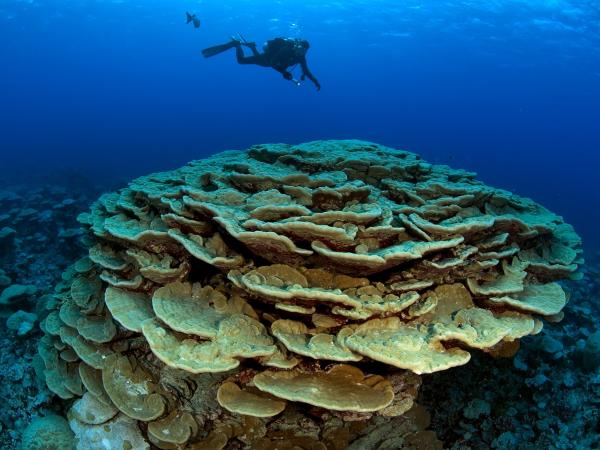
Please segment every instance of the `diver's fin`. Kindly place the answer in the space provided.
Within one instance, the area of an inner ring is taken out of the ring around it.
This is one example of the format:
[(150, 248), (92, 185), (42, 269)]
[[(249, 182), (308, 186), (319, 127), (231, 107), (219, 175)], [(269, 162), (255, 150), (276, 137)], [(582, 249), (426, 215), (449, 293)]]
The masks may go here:
[(224, 52), (230, 49), (236, 47), (234, 46), (239, 45), (236, 41), (232, 41), (225, 44), (218, 45), (204, 49), (202, 52), (203, 56), (209, 58), (207, 57), (212, 57)]
[(188, 24), (193, 21), (193, 16), (188, 12), (186, 12), (186, 24)]

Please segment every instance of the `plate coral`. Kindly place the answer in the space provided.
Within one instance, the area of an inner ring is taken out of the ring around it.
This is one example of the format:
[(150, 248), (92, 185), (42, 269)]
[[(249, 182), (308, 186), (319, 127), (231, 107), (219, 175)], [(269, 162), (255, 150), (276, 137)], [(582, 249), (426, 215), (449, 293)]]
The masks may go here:
[(79, 448), (88, 448), (92, 440), (105, 439), (136, 448), (191, 449), (252, 448), (369, 449), (392, 443), (390, 448), (407, 448), (418, 441), (439, 449), (441, 445), (427, 428), (426, 413), (414, 402), (423, 375), (467, 364), (476, 350), (498, 356), (514, 356), (521, 338), (541, 332), (544, 320), (558, 321), (568, 298), (559, 281), (576, 277), (581, 260), (581, 241), (570, 225), (534, 201), (482, 184), (473, 173), (425, 162), (415, 154), (361, 141), (321, 141), (298, 145), (257, 145), (246, 151), (227, 151), (175, 170), (141, 177), (119, 191), (101, 196), (78, 220), (86, 228), (89, 253), (64, 272), (44, 322), (37, 363), (50, 390), (64, 400), (77, 399), (67, 414)]

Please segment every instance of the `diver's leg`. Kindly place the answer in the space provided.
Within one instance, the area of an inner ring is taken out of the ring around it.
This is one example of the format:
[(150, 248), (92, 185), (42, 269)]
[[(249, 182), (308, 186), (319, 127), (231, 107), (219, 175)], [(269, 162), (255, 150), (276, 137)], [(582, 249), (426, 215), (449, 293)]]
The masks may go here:
[(248, 44), (244, 44), (249, 48), (250, 48), (253, 54), (253, 56), (258, 57), (260, 56), (260, 54), (257, 49), (256, 43), (246, 43)]
[(236, 54), (237, 62), (240, 64), (258, 64), (257, 55), (258, 57), (258, 52), (255, 53), (251, 56), (245, 56), (243, 50), (241, 43), (240, 45), (235, 46), (236, 50)]

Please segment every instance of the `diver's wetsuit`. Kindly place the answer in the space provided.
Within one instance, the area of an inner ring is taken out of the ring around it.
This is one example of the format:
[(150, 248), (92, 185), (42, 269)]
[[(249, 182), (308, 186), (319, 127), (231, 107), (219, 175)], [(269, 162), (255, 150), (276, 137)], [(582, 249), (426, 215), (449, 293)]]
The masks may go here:
[[(282, 74), (285, 79), (292, 80), (293, 78), (289, 68), (299, 64), (302, 70), (302, 79), (307, 78), (313, 82), (318, 90), (320, 90), (320, 84), (308, 68), (305, 54), (309, 44), (305, 41), (277, 38), (268, 43), (263, 54), (258, 51), (255, 44), (250, 44), (238, 42), (234, 43), (236, 50), (236, 57), (239, 64), (251, 64), (273, 68)], [(245, 56), (242, 46), (244, 45), (248, 47), (252, 50), (252, 56)]]

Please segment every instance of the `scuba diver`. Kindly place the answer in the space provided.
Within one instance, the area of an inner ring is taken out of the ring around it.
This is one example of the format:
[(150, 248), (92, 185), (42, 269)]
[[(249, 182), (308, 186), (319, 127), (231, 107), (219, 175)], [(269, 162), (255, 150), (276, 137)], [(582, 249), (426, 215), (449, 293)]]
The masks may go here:
[[(293, 82), (299, 85), (300, 81), (294, 79), (290, 70), (299, 64), (302, 70), (301, 81), (307, 78), (312, 81), (319, 91), (321, 87), (320, 84), (308, 68), (306, 58), (306, 54), (309, 48), (309, 42), (303, 39), (283, 38), (279, 37), (268, 41), (263, 47), (263, 51), (261, 54), (257, 49), (257, 45), (253, 42), (248, 42), (241, 36), (237, 38), (233, 37), (230, 42), (205, 49), (202, 51), (203, 57), (211, 57), (224, 52), (232, 48), (236, 49), (237, 62), (240, 64), (253, 64), (265, 67), (270, 67), (281, 73), (284, 78)], [(251, 51), (253, 55), (245, 56), (242, 46), (248, 47)]]

